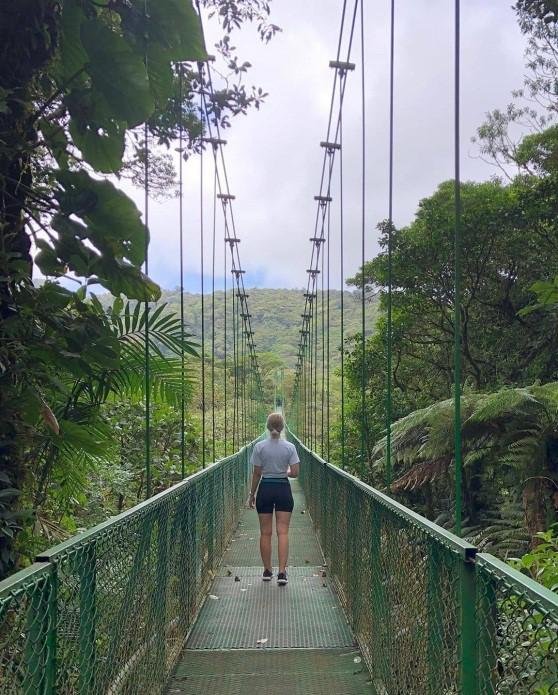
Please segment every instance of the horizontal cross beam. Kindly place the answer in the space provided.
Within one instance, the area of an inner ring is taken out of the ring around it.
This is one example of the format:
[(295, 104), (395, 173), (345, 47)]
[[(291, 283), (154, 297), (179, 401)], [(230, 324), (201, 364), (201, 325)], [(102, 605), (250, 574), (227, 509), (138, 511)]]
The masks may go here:
[(329, 62), (329, 67), (336, 69), (343, 72), (347, 71), (351, 71), (355, 69), (355, 63), (333, 60)]
[(341, 148), (341, 144), (339, 143), (334, 143), (325, 141), (321, 141), (320, 146), (325, 149), (332, 152), (335, 150), (340, 150)]

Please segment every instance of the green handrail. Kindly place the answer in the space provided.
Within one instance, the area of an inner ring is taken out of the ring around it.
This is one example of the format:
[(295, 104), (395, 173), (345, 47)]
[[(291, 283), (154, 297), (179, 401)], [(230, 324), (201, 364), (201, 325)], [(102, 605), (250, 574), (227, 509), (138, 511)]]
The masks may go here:
[(0, 693), (29, 695), (118, 693), (122, 692), (161, 693), (180, 653), (204, 595), (237, 523), (240, 510), (246, 496), (252, 443), (235, 454), (212, 465), (118, 516), (40, 554), (35, 564), (0, 583)]
[(317, 456), (289, 432), (289, 438), (297, 447), (301, 464), (301, 478), (310, 514), (315, 525), (328, 566), (327, 572), (338, 592), (369, 668), (375, 694), (404, 693), (408, 695), (445, 695), (460, 693), (467, 695), (549, 695), (558, 693), (558, 596), (494, 557), (477, 551), (475, 547)]

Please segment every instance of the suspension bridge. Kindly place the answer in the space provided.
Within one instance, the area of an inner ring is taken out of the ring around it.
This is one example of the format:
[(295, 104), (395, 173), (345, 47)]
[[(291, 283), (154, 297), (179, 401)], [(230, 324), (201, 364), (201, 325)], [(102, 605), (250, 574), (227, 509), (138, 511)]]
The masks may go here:
[[(250, 310), (233, 211), (235, 202), (225, 165), (225, 139), (209, 113), (205, 90), (200, 93), (200, 113), (205, 114), (200, 181), (208, 154), (213, 175), (212, 215), (205, 225), (201, 191), (200, 272), (204, 283), (204, 244), (211, 249), (211, 298), (206, 300), (202, 283), (201, 385), (203, 454), (202, 469), (186, 478), (184, 434), (185, 405), (182, 401), (182, 482), (154, 495), (151, 482), (150, 399), (146, 398), (146, 501), (38, 555), (34, 564), (0, 583), (0, 693), (26, 694), (177, 693), (196, 695), (209, 689), (222, 695), (258, 693), (415, 695), (558, 693), (558, 598), (552, 592), (461, 538), (461, 459), (460, 426), (455, 427), (455, 532), (447, 531), (351, 475), (345, 449), (345, 382), (343, 305), (339, 336), (331, 331), (329, 295), (333, 262), (344, 278), (343, 155), (343, 104), (345, 91), (358, 62), (364, 67), (364, 2), (344, 3), (337, 52), (329, 65), (333, 83), (316, 206), (292, 394), (279, 391), (289, 424), (288, 438), (296, 445), (301, 463), (300, 481), (293, 483), (295, 502), (290, 538), (290, 584), (284, 588), (261, 582), (257, 514), (245, 508), (250, 473), (249, 458), (253, 445), (263, 435), (265, 415), (275, 404), (265, 403), (255, 336), (257, 329)], [(459, 93), (459, 0), (455, 3), (455, 313), (459, 318), (460, 276)], [(225, 425), (223, 451), (217, 451), (215, 315), (221, 310), (224, 317), (225, 370), (233, 370), (232, 394), (224, 377)], [(391, 266), (387, 292), (388, 338), (386, 372), (386, 490), (390, 484), (391, 369)], [(387, 241), (390, 265), (393, 206), (394, 3), (391, 22), (390, 151)], [(224, 275), (231, 280), (223, 295), (223, 306), (217, 306), (215, 289), (218, 210), (222, 216)], [(331, 403), (330, 354), (341, 347), (340, 403)], [(340, 466), (330, 464), (332, 408), (338, 409), (341, 435)], [(455, 418), (460, 423), (460, 320), (455, 321)], [(366, 261), (366, 165), (362, 159), (362, 262)], [(184, 231), (182, 198), (180, 194), (179, 231), (180, 278), (184, 277)], [(361, 296), (363, 357), (368, 326), (364, 285)], [(212, 88), (210, 60), (198, 64), (201, 82)], [(149, 158), (146, 150), (145, 219), (149, 220)], [(366, 135), (364, 72), (362, 68), (362, 151)], [(178, 141), (180, 190), (182, 194), (184, 133)], [(366, 398), (366, 360), (362, 360), (362, 413)], [(366, 461), (367, 433), (363, 417), (361, 457)], [(330, 241), (337, 233), (340, 255), (334, 258)], [(205, 300), (211, 303), (211, 321), (205, 325)], [(340, 221), (333, 224), (331, 212), (336, 204)], [(354, 53), (360, 28), (360, 56)], [(183, 283), (181, 312), (184, 323)]]

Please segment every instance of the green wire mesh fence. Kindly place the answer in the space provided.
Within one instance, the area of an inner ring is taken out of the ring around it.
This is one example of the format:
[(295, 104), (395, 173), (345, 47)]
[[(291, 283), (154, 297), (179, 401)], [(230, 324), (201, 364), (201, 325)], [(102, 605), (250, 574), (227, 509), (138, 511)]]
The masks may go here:
[(0, 693), (19, 695), (126, 693), (160, 693), (179, 654), (209, 584), (233, 532), (246, 495), (251, 448), (250, 444), (236, 454), (213, 465), (128, 511), (42, 554), (31, 567), (0, 583)]
[(336, 587), (371, 673), (374, 692), (378, 695), (450, 695), (461, 693), (468, 695), (558, 695), (558, 596), (490, 555), (478, 553), (476, 548), (318, 457), (290, 433), (290, 438), (297, 447), (301, 463), (301, 479), (310, 512), (329, 566), (328, 572)]

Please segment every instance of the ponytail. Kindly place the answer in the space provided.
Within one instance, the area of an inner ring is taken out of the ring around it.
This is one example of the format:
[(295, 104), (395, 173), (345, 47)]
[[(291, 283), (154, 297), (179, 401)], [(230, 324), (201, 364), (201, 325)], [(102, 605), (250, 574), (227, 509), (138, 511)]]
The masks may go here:
[(284, 419), (281, 413), (271, 413), (267, 419), (267, 428), (270, 432), (271, 437), (275, 439), (279, 438), (285, 424)]

